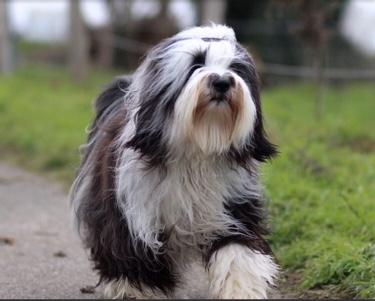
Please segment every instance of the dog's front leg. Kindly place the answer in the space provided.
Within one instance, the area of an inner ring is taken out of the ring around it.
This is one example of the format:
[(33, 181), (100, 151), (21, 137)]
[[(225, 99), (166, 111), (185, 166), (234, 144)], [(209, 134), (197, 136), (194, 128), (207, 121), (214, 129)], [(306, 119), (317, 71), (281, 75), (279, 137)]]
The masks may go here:
[(263, 254), (250, 248), (244, 244), (232, 243), (226, 245), (214, 252), (209, 260), (208, 267), (209, 279), (210, 283), (209, 292), (211, 298), (228, 299), (256, 299), (267, 298), (267, 293), (273, 284), (278, 269), (271, 256)]

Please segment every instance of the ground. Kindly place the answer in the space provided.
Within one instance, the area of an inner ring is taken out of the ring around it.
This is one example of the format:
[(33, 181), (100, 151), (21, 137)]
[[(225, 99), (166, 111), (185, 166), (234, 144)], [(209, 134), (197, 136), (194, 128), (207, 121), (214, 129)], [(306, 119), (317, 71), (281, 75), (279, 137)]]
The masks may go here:
[(78, 238), (74, 234), (69, 218), (68, 201), (65, 191), (59, 185), (10, 165), (0, 163), (0, 202), (1, 206), (0, 215), (0, 298), (76, 298), (92, 298), (101, 296), (99, 289), (95, 294), (82, 294), (80, 289), (89, 286), (95, 286), (98, 280), (95, 274), (91, 271), (87, 257), (80, 245)]

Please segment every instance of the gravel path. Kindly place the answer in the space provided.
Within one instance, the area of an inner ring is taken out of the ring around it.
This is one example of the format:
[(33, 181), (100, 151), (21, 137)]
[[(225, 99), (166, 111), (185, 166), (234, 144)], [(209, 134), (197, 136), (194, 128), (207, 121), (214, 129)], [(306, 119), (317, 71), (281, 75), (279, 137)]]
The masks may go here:
[(80, 288), (90, 285), (94, 286), (99, 278), (90, 270), (90, 265), (78, 239), (75, 235), (71, 225), (66, 194), (60, 186), (49, 182), (44, 179), (4, 163), (0, 163), (0, 298), (101, 298), (100, 288), (96, 294), (82, 294)]

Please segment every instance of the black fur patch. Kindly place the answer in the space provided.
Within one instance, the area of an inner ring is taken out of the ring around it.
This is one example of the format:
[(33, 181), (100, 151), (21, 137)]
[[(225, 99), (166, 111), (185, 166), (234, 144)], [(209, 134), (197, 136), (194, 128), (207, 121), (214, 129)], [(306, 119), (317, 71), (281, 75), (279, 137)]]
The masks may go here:
[(242, 198), (240, 200), (230, 200), (225, 207), (227, 211), (232, 217), (243, 225), (244, 229), (241, 234), (226, 236), (222, 236), (215, 240), (206, 250), (204, 257), (205, 262), (208, 263), (211, 257), (216, 251), (225, 246), (232, 243), (242, 244), (253, 250), (260, 252), (261, 254), (272, 255), (272, 251), (264, 237), (269, 233), (268, 229), (265, 224), (266, 217), (266, 213), (263, 207), (263, 201), (252, 197)]
[[(132, 148), (140, 153), (142, 159), (146, 161), (149, 167), (153, 167), (161, 165), (167, 160), (168, 155), (166, 147), (162, 140), (163, 123), (156, 121), (156, 117), (163, 121), (167, 118), (166, 109), (161, 110), (161, 101), (170, 85), (170, 83), (166, 83), (164, 87), (161, 87), (156, 94), (147, 86), (141, 88), (141, 103), (138, 111), (136, 115), (136, 130), (134, 136), (127, 142), (126, 147)], [(156, 81), (161, 67), (161, 63), (160, 59), (152, 59), (146, 69), (144, 82), (150, 85)], [(168, 101), (164, 100), (165, 104), (173, 100)]]
[(204, 66), (205, 65), (207, 52), (205, 51), (201, 51), (203, 52), (199, 52), (196, 54), (194, 56), (191, 69), (190, 70), (191, 75), (196, 69)]

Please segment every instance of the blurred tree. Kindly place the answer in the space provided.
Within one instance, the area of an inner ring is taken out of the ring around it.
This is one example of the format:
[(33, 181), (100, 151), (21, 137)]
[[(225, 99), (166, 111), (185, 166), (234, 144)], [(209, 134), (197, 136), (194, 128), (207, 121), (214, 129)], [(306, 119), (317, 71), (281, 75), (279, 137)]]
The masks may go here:
[(14, 62), (12, 54), (11, 39), (8, 23), (7, 8), (7, 0), (0, 0), (0, 73), (7, 74), (11, 73), (14, 68)]
[[(126, 67), (132, 69), (138, 66), (140, 62), (140, 58), (144, 55), (149, 48), (164, 39), (173, 35), (179, 31), (176, 19), (169, 12), (171, 0), (158, 0), (158, 10), (155, 14), (136, 19), (130, 15), (132, 1), (124, 5), (117, 4), (117, 0), (110, 0), (110, 4), (113, 9), (122, 10), (115, 13), (114, 23), (115, 21), (114, 32), (117, 38), (115, 43), (117, 43), (115, 51), (115, 63)], [(120, 16), (124, 17), (126, 19), (122, 21)]]
[(225, 16), (227, 5), (227, 1), (225, 0), (196, 0), (196, 6), (198, 10), (198, 14), (199, 24), (203, 25), (207, 25), (211, 22), (213, 22), (217, 24), (224, 24), (225, 22)]
[(105, 68), (110, 68), (112, 65), (114, 49), (113, 48), (113, 41), (114, 37), (112, 28), (112, 24), (108, 24), (97, 28), (92, 28), (88, 29), (89, 45), (90, 61), (100, 67)]
[[(302, 63), (303, 57), (303, 50), (297, 38), (289, 33), (288, 28), (291, 17), (286, 14), (286, 12), (280, 9), (272, 9), (271, 0), (253, 1), (243, 0), (227, 1), (226, 22), (235, 30), (237, 38), (244, 46), (250, 50), (260, 70), (266, 66), (265, 64), (277, 64), (298, 65)], [(282, 81), (288, 80), (289, 78), (277, 76), (261, 73), (262, 83), (264, 85), (273, 84)]]
[(108, 0), (106, 1), (110, 11), (112, 24), (114, 28), (126, 26), (128, 24), (132, 21), (131, 7), (132, 7), (134, 0)]
[(312, 50), (314, 63), (315, 73), (316, 96), (315, 100), (316, 104), (316, 115), (319, 119), (323, 112), (323, 96), (324, 76), (323, 72), (324, 68), (326, 54), (328, 43), (331, 33), (330, 27), (328, 25), (329, 20), (338, 8), (338, 1), (332, 0), (328, 2), (326, 1), (316, 1), (300, 0), (298, 4), (297, 9), (299, 23), (295, 29), (296, 33), (306, 44)]
[(159, 42), (163, 39), (169, 37), (178, 32), (178, 28), (177, 23), (174, 17), (169, 12), (169, 7), (172, 0), (159, 0), (159, 9), (158, 13), (154, 16), (148, 17), (143, 18), (138, 21), (132, 23), (132, 34), (136, 41), (139, 41), (149, 45), (154, 45)]
[(85, 25), (81, 12), (80, 7), (80, 0), (70, 0), (70, 34), (69, 57), (69, 63), (71, 72), (73, 77), (77, 80), (82, 80), (87, 77), (89, 61), (88, 40), (87, 31)]

